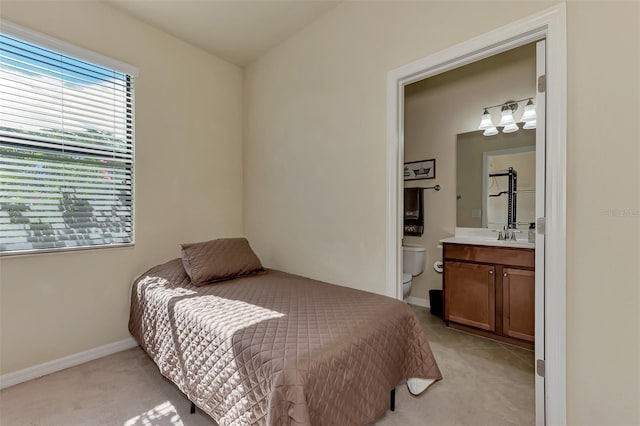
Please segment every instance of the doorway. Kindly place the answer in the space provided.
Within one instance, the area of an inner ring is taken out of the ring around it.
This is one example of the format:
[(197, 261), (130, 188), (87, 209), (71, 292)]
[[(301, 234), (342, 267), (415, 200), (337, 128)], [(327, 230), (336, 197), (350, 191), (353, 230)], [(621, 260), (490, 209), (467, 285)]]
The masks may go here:
[(565, 366), (566, 362), (565, 344), (566, 258), (566, 37), (566, 6), (561, 4), (554, 7), (445, 50), (406, 65), (388, 73), (387, 85), (387, 292), (389, 296), (401, 298), (402, 250), (401, 243), (402, 229), (402, 184), (401, 173), (404, 156), (404, 87), (410, 84), (538, 40), (547, 40), (542, 50), (548, 63), (543, 78), (539, 80), (539, 88), (546, 100), (547, 109), (538, 128), (546, 128), (542, 150), (535, 149), (546, 165), (542, 183), (544, 198), (535, 202), (541, 209), (537, 220), (538, 232), (536, 240), (541, 239), (546, 250), (536, 250), (536, 271), (540, 265), (540, 279), (536, 281), (536, 360), (537, 365), (536, 384), (536, 424), (566, 424)]

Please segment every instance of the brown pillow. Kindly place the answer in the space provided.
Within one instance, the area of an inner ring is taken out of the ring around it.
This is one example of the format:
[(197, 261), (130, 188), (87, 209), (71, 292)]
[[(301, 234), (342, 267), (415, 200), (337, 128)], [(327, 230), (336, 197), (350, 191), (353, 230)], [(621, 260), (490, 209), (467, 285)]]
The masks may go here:
[(184, 268), (194, 285), (199, 286), (210, 283), (250, 274), (263, 270), (260, 261), (250, 247), (248, 241), (244, 238), (225, 238), (198, 243), (182, 244), (181, 254)]

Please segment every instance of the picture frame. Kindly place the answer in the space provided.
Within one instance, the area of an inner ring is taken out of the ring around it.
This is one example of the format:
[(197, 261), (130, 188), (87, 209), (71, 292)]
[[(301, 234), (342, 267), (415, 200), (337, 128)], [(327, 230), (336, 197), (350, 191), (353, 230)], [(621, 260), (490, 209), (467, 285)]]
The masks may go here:
[(429, 179), (435, 179), (436, 175), (436, 159), (427, 159), (429, 160), (424, 160), (404, 163), (404, 181), (416, 180)]

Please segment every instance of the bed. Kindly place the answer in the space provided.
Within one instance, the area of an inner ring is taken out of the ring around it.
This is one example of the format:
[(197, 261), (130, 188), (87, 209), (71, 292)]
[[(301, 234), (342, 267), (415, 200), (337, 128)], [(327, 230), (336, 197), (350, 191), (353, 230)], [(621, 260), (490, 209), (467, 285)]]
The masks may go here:
[(420, 392), (442, 376), (415, 314), (407, 305), (391, 298), (322, 282), (274, 270), (265, 270), (207, 285), (194, 286), (181, 259), (175, 259), (151, 269), (133, 282), (129, 330), (142, 348), (153, 359), (162, 374), (174, 383), (189, 399), (221, 425), (265, 424), (272, 425), (361, 425), (373, 421), (389, 408), (389, 392), (408, 378), (412, 392)]

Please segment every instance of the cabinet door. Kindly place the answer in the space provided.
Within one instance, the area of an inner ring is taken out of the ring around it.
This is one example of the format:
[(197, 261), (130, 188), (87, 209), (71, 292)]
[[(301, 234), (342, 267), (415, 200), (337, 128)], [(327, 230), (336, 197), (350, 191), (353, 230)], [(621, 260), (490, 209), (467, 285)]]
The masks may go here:
[(502, 280), (503, 284), (503, 333), (508, 336), (525, 340), (530, 342), (534, 342), (535, 330), (535, 272), (531, 271), (509, 268), (504, 268)]
[(445, 320), (454, 322), (490, 331), (495, 331), (495, 267), (477, 264), (445, 261), (445, 270), (444, 298), (445, 304)]

